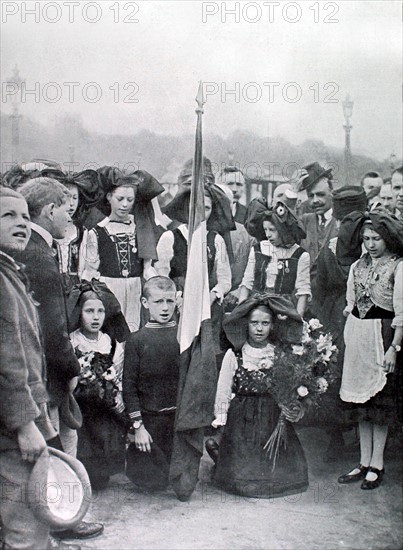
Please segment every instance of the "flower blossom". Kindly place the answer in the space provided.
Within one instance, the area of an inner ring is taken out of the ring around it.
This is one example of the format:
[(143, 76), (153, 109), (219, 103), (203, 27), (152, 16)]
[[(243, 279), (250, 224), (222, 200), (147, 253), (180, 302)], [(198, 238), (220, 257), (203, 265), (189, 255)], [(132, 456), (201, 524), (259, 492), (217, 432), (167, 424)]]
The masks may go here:
[(323, 351), (326, 351), (332, 347), (332, 341), (330, 333), (325, 335), (321, 334), (317, 340), (317, 350), (319, 353)]
[(318, 319), (310, 319), (308, 324), (309, 324), (310, 329), (314, 331), (315, 330), (317, 330), (323, 327), (323, 326)]
[(328, 387), (328, 383), (326, 379), (322, 377), (319, 377), (317, 380), (317, 385), (319, 393), (323, 393), (327, 391)]
[(293, 354), (298, 355), (303, 355), (305, 351), (305, 350), (304, 346), (300, 345), (294, 345), (292, 346)]
[(309, 391), (307, 387), (302, 385), (297, 388), (297, 392), (300, 397), (304, 397), (308, 395)]
[(116, 377), (116, 373), (117, 375), (115, 368), (112, 366), (106, 370), (103, 374), (102, 377), (106, 380), (114, 380)]

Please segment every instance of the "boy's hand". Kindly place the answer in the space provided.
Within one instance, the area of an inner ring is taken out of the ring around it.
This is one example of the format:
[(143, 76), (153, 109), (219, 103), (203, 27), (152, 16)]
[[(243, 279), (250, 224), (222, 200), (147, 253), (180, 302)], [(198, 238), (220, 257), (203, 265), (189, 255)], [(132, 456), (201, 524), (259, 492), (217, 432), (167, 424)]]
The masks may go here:
[(19, 448), (21, 452), (22, 459), (31, 462), (36, 462), (43, 450), (47, 447), (45, 439), (33, 421), (21, 427), (18, 431), (17, 436)]
[(136, 446), (140, 451), (147, 452), (151, 453), (151, 443), (153, 443), (153, 440), (151, 436), (144, 426), (143, 424), (139, 429), (135, 429), (134, 440)]

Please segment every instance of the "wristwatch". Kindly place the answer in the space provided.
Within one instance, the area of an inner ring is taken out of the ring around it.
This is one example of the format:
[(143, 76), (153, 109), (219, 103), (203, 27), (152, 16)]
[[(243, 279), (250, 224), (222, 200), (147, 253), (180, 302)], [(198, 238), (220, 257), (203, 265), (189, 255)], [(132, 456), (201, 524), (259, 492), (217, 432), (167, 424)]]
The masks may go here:
[(136, 420), (134, 421), (132, 426), (134, 430), (136, 430), (140, 428), (143, 424), (143, 422), (140, 418), (140, 420)]
[(391, 347), (393, 347), (397, 353), (401, 351), (401, 346), (397, 344), (393, 344), (392, 342)]

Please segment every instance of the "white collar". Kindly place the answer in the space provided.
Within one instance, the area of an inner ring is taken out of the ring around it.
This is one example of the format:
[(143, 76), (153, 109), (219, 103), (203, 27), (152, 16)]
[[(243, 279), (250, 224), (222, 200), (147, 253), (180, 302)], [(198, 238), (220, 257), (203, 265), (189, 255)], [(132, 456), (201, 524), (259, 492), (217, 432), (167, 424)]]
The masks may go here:
[(44, 228), (33, 222), (31, 222), (31, 228), (42, 237), (50, 248), (52, 248), (53, 240), (53, 238), (51, 234)]
[(178, 229), (182, 234), (186, 241), (188, 241), (189, 232), (188, 227), (186, 224), (180, 224), (182, 225), (178, 226)]
[(11, 256), (5, 252), (4, 252), (0, 250), (0, 256), (3, 256), (14, 264), (17, 269), (20, 269), (19, 265), (17, 263), (12, 256)]

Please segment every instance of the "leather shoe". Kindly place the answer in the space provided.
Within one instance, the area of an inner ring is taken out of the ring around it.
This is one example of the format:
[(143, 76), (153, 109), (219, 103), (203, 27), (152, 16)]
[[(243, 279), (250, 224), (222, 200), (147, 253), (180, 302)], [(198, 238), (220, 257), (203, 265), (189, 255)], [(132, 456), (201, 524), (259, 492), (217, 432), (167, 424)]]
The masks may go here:
[(219, 452), (219, 446), (216, 440), (212, 438), (209, 438), (205, 443), (205, 447), (207, 452), (210, 457), (214, 462), (215, 463), (217, 463)]
[(375, 480), (371, 481), (366, 479), (365, 478), (361, 485), (361, 489), (367, 490), (371, 490), (377, 488), (381, 483), (385, 472), (384, 468), (381, 470), (378, 469), (373, 467), (369, 467), (367, 472), (371, 472), (377, 474), (378, 477)]
[(82, 521), (78, 525), (71, 529), (56, 532), (55, 534), (58, 538), (63, 539), (84, 539), (96, 537), (102, 533), (104, 529), (104, 525), (101, 523), (89, 523)]
[(338, 479), (338, 483), (342, 484), (346, 484), (364, 479), (369, 469), (369, 467), (362, 466), (360, 463), (359, 465), (354, 468), (359, 470), (360, 471), (356, 474), (345, 474), (339, 477)]
[(47, 550), (81, 550), (81, 546), (72, 544), (65, 543), (50, 535), (48, 541), (48, 543)]

